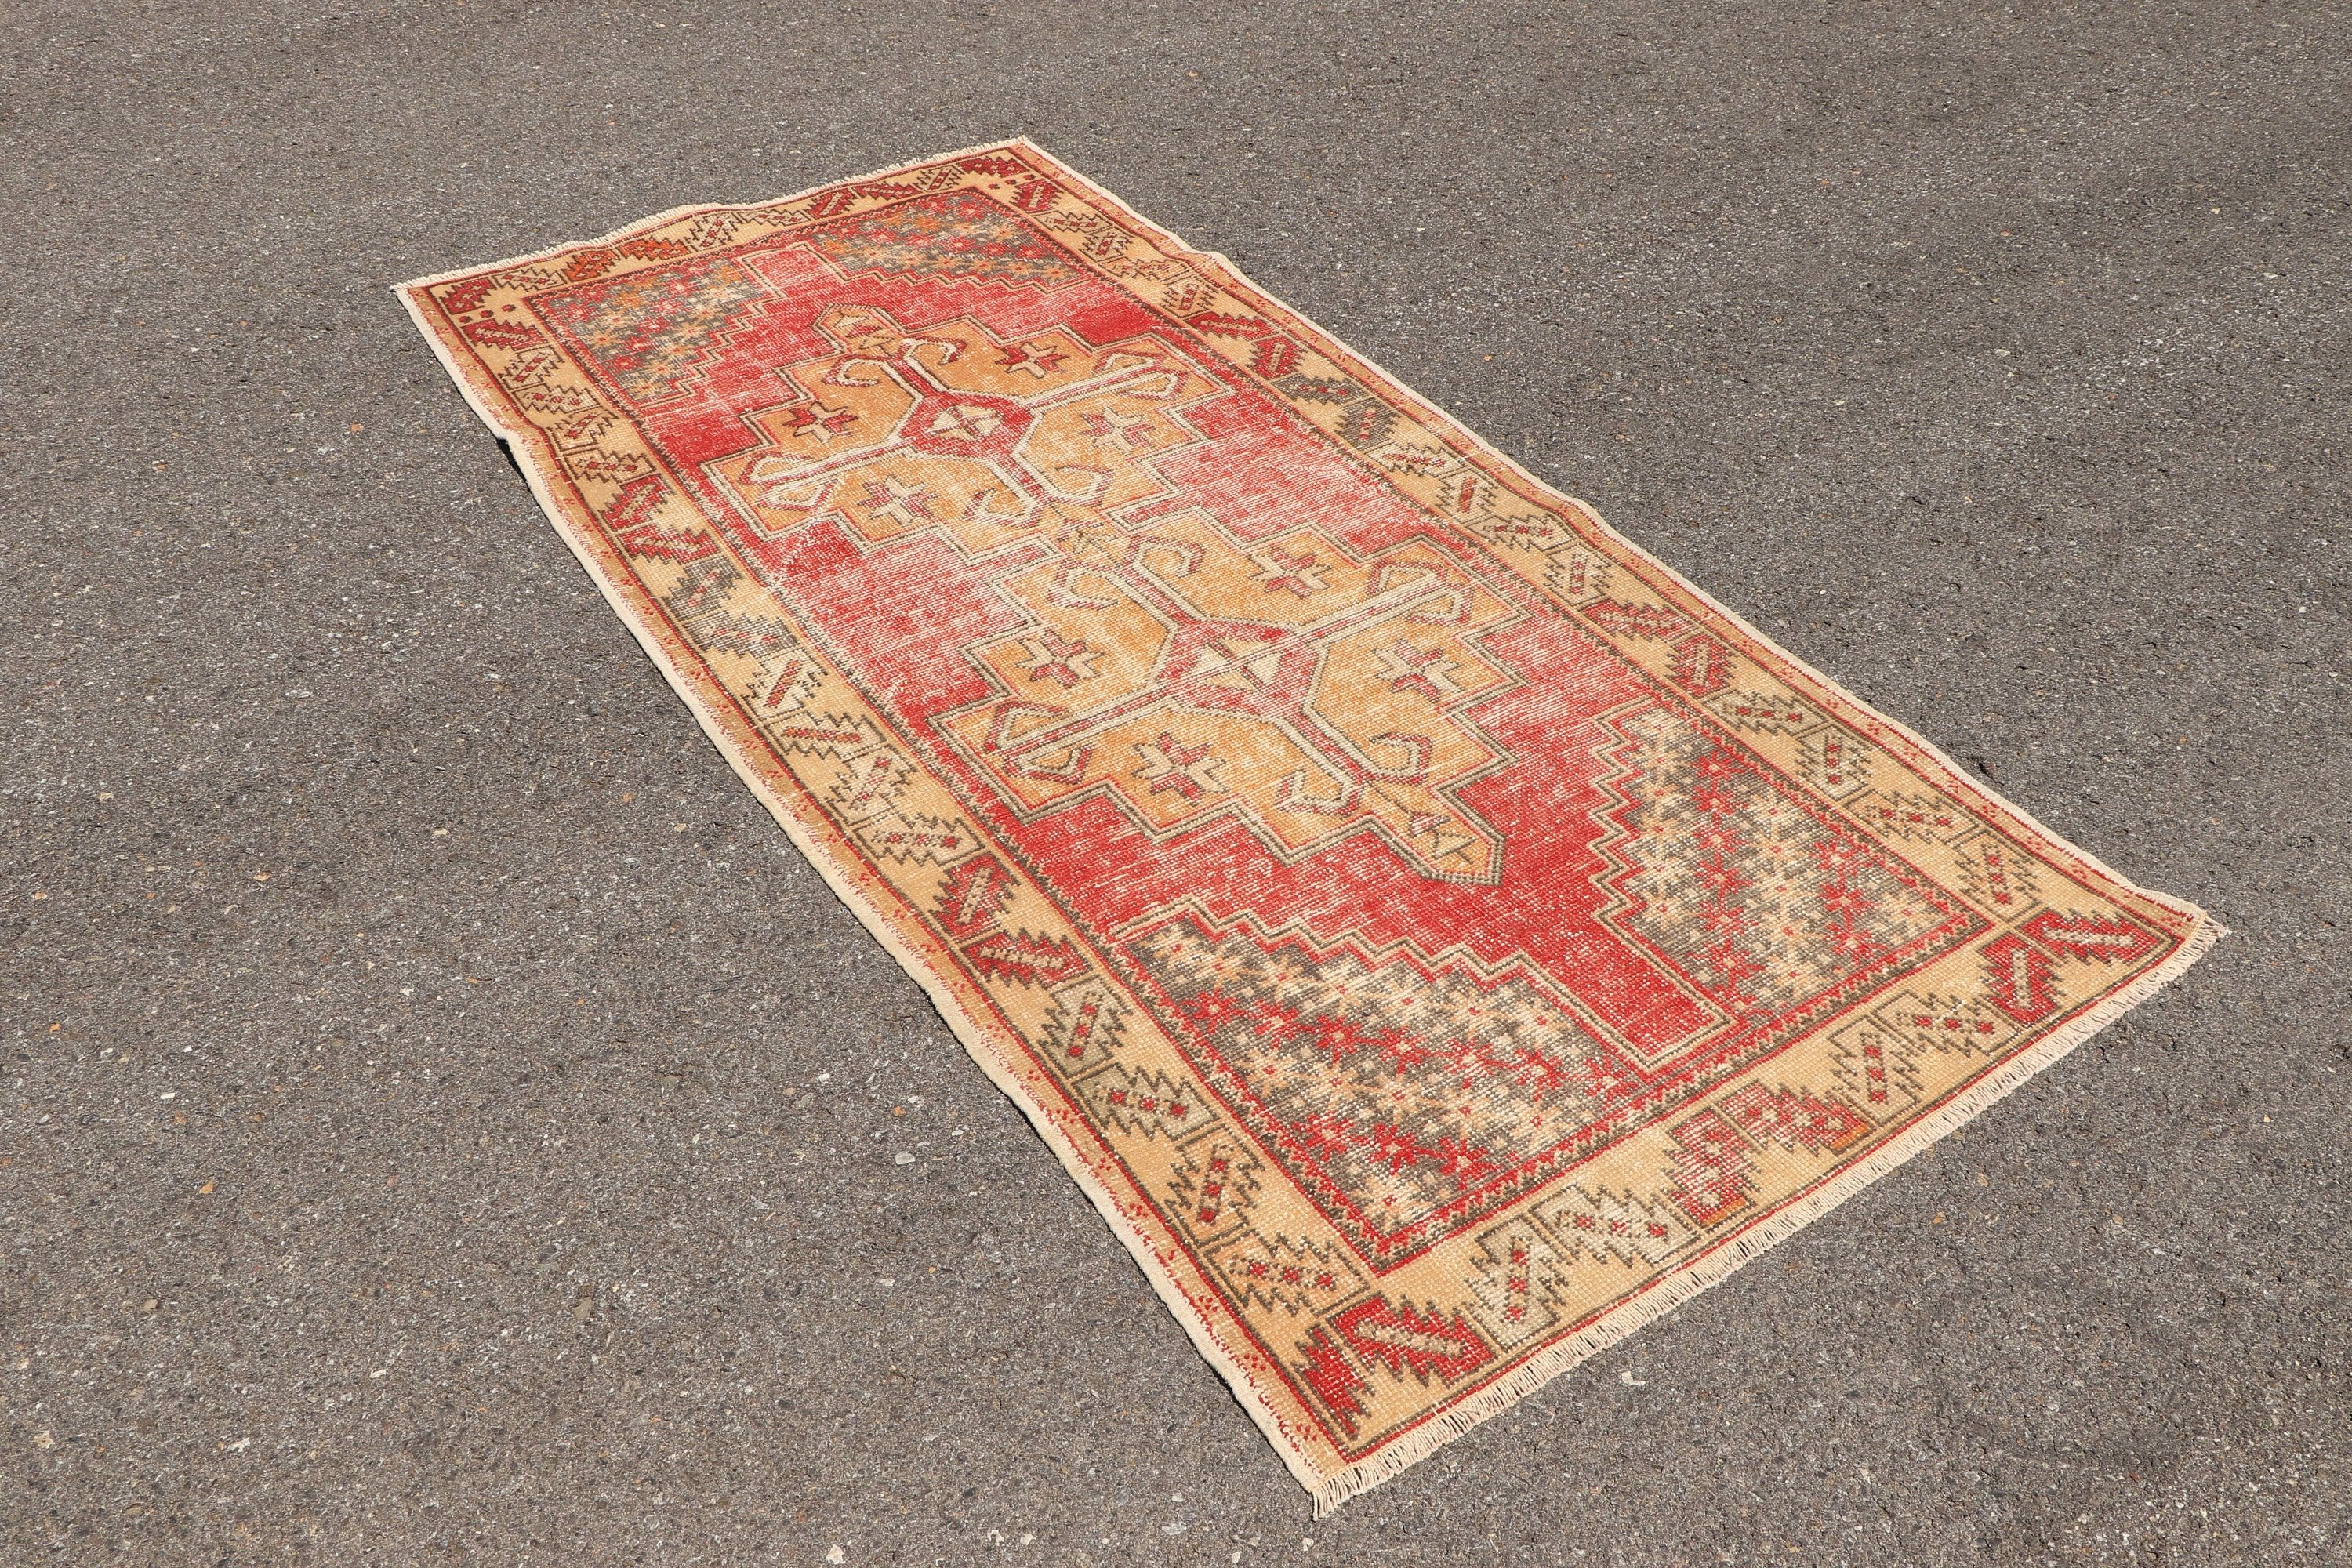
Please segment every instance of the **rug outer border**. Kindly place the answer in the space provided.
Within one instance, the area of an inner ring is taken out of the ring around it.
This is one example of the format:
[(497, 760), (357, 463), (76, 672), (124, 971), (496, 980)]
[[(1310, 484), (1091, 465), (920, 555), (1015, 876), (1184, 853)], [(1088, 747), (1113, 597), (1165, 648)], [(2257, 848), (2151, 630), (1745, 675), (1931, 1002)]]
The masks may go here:
[[(1787, 649), (1703, 587), (1608, 522), (1592, 506), (1545, 481), (1368, 356), (1261, 288), (1222, 252), (1194, 247), (1023, 135), (930, 154), (752, 203), (688, 203), (636, 219), (600, 236), (414, 278), (391, 288), (473, 412), (512, 451), (532, 496), (602, 595), (723, 756), (827, 886), (913, 979), (990, 1080), (1019, 1109), (1132, 1255), (1159, 1296), (1313, 1500), (1316, 1519), (1414, 1463), (1696, 1296), (1977, 1117), (2179, 976), (2230, 932), (2189, 900), (2141, 886), (1988, 788), (1933, 742)], [(844, 874), (809, 821), (727, 727), (701, 681), (668, 647), (667, 631), (605, 567), (593, 544), (595, 521), (554, 487), (562, 469), (540, 427), (505, 405), (505, 394), (460, 361), (425, 310), (425, 291), (437, 284), (541, 261), (585, 247), (616, 245), (635, 234), (698, 215), (772, 205), (918, 168), (1013, 149), (1026, 153), (1187, 258), (1213, 264), (1227, 281), (1353, 361), (1406, 400), (1423, 422), (1556, 506), (1571, 510), (1613, 544), (1717, 616), (1769, 657), (1777, 672), (1884, 727), (1989, 814), (2005, 820), (2089, 872), (2187, 921), (2190, 928), (2173, 954), (1966, 1087), (1872, 1152), (1549, 1346), (1510, 1374), (1334, 1472), (1317, 1468), (1235, 1352), (1231, 1352), (1057, 1120), (998, 1058), (996, 1032), (957, 997), (931, 962), (901, 939), (891, 918)]]

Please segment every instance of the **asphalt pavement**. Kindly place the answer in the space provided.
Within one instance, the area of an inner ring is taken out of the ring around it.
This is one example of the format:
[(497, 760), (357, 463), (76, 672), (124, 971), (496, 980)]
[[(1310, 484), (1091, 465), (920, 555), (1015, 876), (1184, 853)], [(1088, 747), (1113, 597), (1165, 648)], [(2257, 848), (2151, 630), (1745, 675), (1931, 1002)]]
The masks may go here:
[[(1126, 1564), (2325, 1564), (2352, 1561), (2352, 1026), (2347, 1023), (2352, 323), (2352, 19), (2341, 6), (1328, 3), (74, 4), (16, 0), (0, 29), (0, 581), (8, 597), (0, 836), (0, 1563)], [(583, 237), (683, 202), (752, 200), (1022, 132), (1317, 319), (2127, 876), (2202, 903), (2237, 932), (2179, 984), (1951, 1139), (1723, 1285), (1322, 1522), (1071, 1181), (737, 781), (591, 586), (390, 294), (397, 280)]]

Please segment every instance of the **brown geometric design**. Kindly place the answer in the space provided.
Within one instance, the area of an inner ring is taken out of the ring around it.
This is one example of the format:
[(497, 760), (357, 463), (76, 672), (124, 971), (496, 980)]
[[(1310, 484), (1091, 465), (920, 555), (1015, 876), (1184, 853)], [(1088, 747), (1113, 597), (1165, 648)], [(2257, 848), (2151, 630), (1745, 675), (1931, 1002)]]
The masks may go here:
[(1656, 1268), (1696, 1237), (1697, 1232), (1679, 1205), (1606, 1189), (1570, 1185), (1532, 1211), (1564, 1247), (1579, 1251), (1595, 1259), (1639, 1268)]
[(1211, 1237), (1244, 1220), (1264, 1183), (1265, 1164), (1246, 1139), (1226, 1131), (1188, 1144), (1178, 1162), (1170, 1191), (1169, 1206), (1182, 1226), (1198, 1239)]
[(1363, 1289), (1363, 1275), (1340, 1247), (1310, 1240), (1246, 1230), (1233, 1241), (1217, 1246), (1207, 1254), (1230, 1293), (1244, 1307), (1261, 1306), (1294, 1318), (1318, 1319)]
[(1491, 1338), (1506, 1348), (1515, 1346), (1555, 1325), (1566, 1303), (1568, 1273), (1560, 1249), (1529, 1215), (1521, 1215), (1480, 1236), (1480, 1265), (1469, 1285), (1478, 1302), (1476, 1315)]
[(1132, 1007), (1116, 986), (1101, 976), (1091, 974), (1055, 989), (1053, 1005), (1040, 1026), (1038, 1040), (1041, 1056), (1059, 1072), (1074, 1079), (1110, 1059), (1127, 1040)]
[(2016, 1024), (1986, 1000), (1906, 990), (1868, 1013), (1832, 1032), (1829, 1037), (1838, 1093), (1845, 1104), (1879, 1121), (1910, 1110), (1923, 1096), (1926, 1080), (1919, 1070), (1923, 1053), (1988, 1057), (2003, 1051), (2020, 1034)]

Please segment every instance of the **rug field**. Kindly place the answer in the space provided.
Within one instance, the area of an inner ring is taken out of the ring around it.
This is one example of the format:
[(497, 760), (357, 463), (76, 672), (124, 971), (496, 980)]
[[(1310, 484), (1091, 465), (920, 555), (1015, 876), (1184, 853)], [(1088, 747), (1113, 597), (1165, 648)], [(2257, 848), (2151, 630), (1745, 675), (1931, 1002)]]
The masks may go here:
[(614, 608), (803, 852), (929, 994), (976, 1060), (1032, 1120), (1322, 1510), (1380, 1481), (1737, 1268), (1982, 1110), (2186, 968), (2221, 931), (2195, 907), (2136, 887), (2048, 831), (1319, 329), (1024, 140), (953, 153), (762, 205), (676, 209), (601, 239), (403, 285), (406, 306)]

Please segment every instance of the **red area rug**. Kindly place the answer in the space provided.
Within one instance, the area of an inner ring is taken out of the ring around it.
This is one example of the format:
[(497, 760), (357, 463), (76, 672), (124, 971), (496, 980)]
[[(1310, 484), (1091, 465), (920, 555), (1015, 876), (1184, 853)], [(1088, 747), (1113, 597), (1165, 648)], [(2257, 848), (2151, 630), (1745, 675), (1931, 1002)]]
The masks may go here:
[(2133, 886), (2032, 820), (1307, 321), (1024, 141), (957, 153), (760, 205), (678, 209), (607, 238), (408, 284), (403, 298), (482, 417), (510, 441), (548, 514), (744, 778), (1047, 1139), (1300, 1479), (1326, 1507), (1394, 1472), (1735, 1268), (1979, 1111), (2182, 970), (2220, 931), (2193, 907)]

